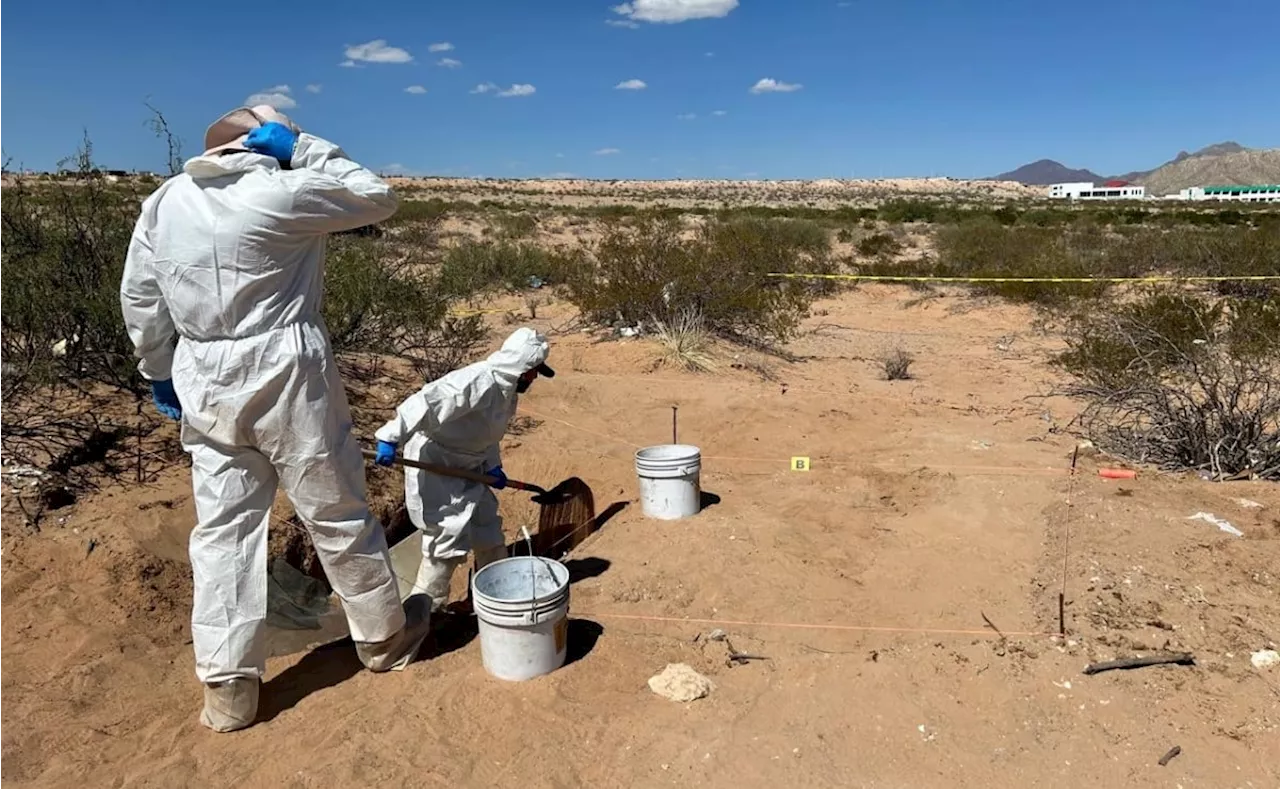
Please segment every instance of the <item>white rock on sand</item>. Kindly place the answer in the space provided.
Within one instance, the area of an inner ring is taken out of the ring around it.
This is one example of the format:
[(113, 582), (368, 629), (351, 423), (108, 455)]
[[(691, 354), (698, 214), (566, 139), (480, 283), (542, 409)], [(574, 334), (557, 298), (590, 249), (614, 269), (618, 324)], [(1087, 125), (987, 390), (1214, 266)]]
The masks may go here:
[(685, 663), (667, 664), (663, 671), (648, 680), (649, 687), (654, 693), (668, 699), (679, 702), (690, 702), (707, 696), (714, 687), (712, 681), (697, 672)]

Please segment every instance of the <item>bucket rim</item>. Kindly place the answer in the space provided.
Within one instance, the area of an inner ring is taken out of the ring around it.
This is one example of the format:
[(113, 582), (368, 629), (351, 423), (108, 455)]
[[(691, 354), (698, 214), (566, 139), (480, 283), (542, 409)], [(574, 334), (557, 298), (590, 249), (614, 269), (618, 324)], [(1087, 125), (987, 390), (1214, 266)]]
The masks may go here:
[[(700, 448), (694, 445), (684, 444), (660, 444), (641, 448), (636, 450), (634, 458), (638, 461), (660, 462), (669, 461), (685, 461), (695, 458), (700, 458), (701, 454)], [(668, 456), (657, 457), (644, 454), (658, 450), (666, 450), (674, 453)], [(682, 451), (684, 454), (675, 454), (676, 451)]]
[[(470, 585), (475, 602), (479, 603), (482, 599), (488, 604), (499, 606), (526, 606), (535, 608), (548, 602), (557, 600), (568, 592), (571, 581), (571, 575), (566, 565), (556, 560), (537, 556), (520, 555), (508, 557), (492, 562), (474, 573)], [(548, 572), (559, 585), (551, 591), (541, 595), (533, 595), (516, 599), (501, 598), (486, 593), (479, 588), (478, 582), (485, 573), (491, 569), (505, 565), (514, 566), (517, 562), (530, 565), (536, 562), (549, 566)]]

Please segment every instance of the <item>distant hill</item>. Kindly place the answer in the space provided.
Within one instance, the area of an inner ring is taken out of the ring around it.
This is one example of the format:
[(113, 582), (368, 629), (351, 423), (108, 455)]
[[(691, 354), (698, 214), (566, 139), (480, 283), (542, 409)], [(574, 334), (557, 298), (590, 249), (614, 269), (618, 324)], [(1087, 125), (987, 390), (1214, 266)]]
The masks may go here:
[(1013, 181), (1036, 186), (1058, 183), (1088, 181), (1100, 183), (1110, 180), (1123, 180), (1146, 186), (1149, 194), (1156, 196), (1175, 193), (1185, 187), (1213, 185), (1280, 183), (1280, 149), (1262, 150), (1251, 149), (1232, 141), (1210, 145), (1193, 152), (1182, 151), (1161, 166), (1148, 170), (1134, 171), (1110, 177), (1099, 175), (1087, 169), (1071, 169), (1053, 160), (1043, 159), (989, 179)]
[(1066, 182), (1099, 182), (1106, 179), (1086, 169), (1071, 169), (1054, 160), (1044, 159), (1022, 166), (1012, 171), (995, 176), (989, 180), (1004, 181), (1013, 181), (1028, 185), (1047, 185)]
[(1166, 162), (1158, 167), (1147, 170), (1131, 172), (1116, 176), (1115, 178), (1145, 185), (1145, 179), (1164, 167), (1190, 159), (1205, 157), (1214, 157), (1229, 154), (1247, 152), (1249, 149), (1233, 141), (1228, 141), (1210, 145), (1191, 153), (1182, 150), (1171, 160)]
[(1245, 149), (1216, 155), (1194, 155), (1174, 160), (1134, 181), (1147, 187), (1148, 195), (1158, 196), (1175, 194), (1182, 189), (1197, 186), (1244, 184), (1280, 184), (1280, 149), (1258, 150)]

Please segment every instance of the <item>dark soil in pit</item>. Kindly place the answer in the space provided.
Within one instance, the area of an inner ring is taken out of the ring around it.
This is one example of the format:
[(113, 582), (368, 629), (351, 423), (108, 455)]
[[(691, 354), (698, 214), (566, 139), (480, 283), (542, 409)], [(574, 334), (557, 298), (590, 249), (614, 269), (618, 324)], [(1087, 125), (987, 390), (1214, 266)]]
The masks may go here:
[[(286, 507), (279, 517), (273, 517), (269, 532), (268, 567), (278, 558), (283, 558), (285, 562), (311, 577), (328, 583), (314, 546), (306, 529), (291, 508)], [(383, 526), (389, 547), (397, 544), (412, 534), (414, 527), (409, 519), (402, 497), (398, 492), (394, 495), (389, 492), (370, 498), (370, 506), (374, 515)]]

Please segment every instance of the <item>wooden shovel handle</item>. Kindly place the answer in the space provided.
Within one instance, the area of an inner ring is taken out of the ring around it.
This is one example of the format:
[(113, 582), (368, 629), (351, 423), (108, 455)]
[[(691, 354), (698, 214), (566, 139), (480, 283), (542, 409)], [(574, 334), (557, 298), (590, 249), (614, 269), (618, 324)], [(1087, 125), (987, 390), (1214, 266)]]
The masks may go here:
[[(498, 480), (488, 475), (460, 469), (412, 460), (401, 456), (396, 456), (393, 461), (399, 465), (426, 471), (433, 474), (476, 482), (491, 487), (495, 485)], [(508, 488), (536, 493), (546, 493), (543, 489), (537, 486), (517, 480), (508, 479), (507, 484)], [(367, 449), (362, 451), (364, 457), (371, 460), (376, 459), (376, 452)]]

